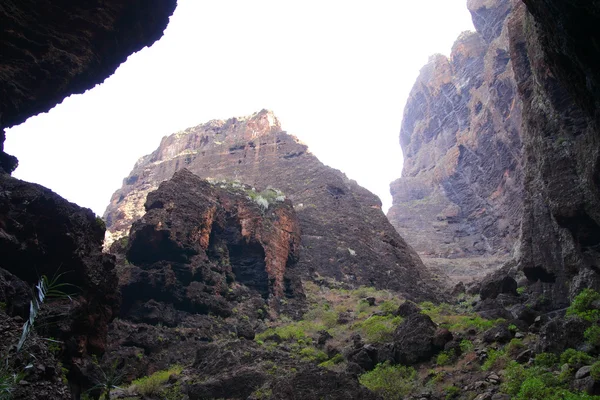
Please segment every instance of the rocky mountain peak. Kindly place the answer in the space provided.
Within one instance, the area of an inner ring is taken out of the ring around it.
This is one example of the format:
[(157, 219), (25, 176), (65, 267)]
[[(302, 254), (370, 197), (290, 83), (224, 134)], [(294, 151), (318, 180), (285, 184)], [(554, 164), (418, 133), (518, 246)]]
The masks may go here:
[(264, 110), (249, 117), (233, 118), (226, 121), (212, 121), (166, 137), (153, 153), (140, 159), (121, 187), (113, 196), (104, 216), (107, 224), (106, 244), (129, 234), (133, 222), (143, 216), (146, 196), (176, 172), (185, 168), (202, 178), (247, 184), (259, 191), (274, 187), (293, 203), (302, 230), (302, 242), (298, 267), (305, 278), (329, 277), (353, 285), (368, 285), (405, 291), (410, 296), (427, 298), (437, 291), (431, 275), (414, 252), (395, 231), (381, 210), (381, 202), (377, 197), (338, 171), (324, 165), (296, 138), (282, 131), (278, 121), (272, 112)]

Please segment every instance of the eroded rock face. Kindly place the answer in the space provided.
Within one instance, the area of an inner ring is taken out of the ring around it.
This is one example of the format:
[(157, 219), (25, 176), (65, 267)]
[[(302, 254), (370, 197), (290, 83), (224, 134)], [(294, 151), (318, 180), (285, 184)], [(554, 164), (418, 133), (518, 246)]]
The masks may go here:
[(108, 324), (117, 315), (119, 304), (116, 275), (114, 271), (114, 257), (101, 252), (104, 233), (104, 224), (96, 218), (92, 211), (68, 202), (48, 189), (13, 178), (5, 174), (0, 174), (0, 270), (4, 270), (2, 281), (9, 283), (0, 285), (0, 298), (9, 298), (7, 311), (13, 315), (28, 316), (29, 292), (25, 288), (34, 286), (43, 274), (51, 279), (61, 274), (60, 281), (74, 285), (63, 290), (73, 293), (72, 301), (63, 300), (43, 306), (52, 322), (46, 328), (48, 336), (64, 342), (63, 362), (69, 370), (69, 377), (80, 383), (85, 382), (83, 366), (92, 354), (101, 355), (105, 350)]
[(0, 40), (0, 72), (0, 169), (10, 173), (16, 165), (16, 159), (3, 152), (4, 128), (24, 122), (28, 117), (48, 110), (71, 94), (81, 93), (106, 79), (131, 54), (153, 43), (160, 38), (176, 5), (176, 0), (79, 1), (7, 0), (0, 5), (0, 24), (3, 28), (3, 34)]
[(432, 297), (436, 289), (428, 283), (432, 279), (417, 255), (394, 230), (381, 211), (381, 202), (377, 197), (347, 178), (338, 171), (325, 166), (299, 141), (281, 130), (280, 124), (271, 112), (264, 110), (250, 117), (236, 118), (225, 121), (213, 121), (164, 138), (156, 151), (140, 159), (120, 189), (113, 196), (105, 214), (108, 230), (107, 238), (109, 242), (127, 233), (132, 223), (144, 213), (142, 207), (148, 193), (179, 170), (185, 168), (204, 178), (238, 180), (261, 190), (270, 187), (279, 189), (293, 204), (299, 219), (302, 235), (302, 245), (298, 267), (304, 276), (314, 278), (320, 276), (332, 277), (345, 282), (400, 290), (413, 297)]
[(400, 233), (419, 253), (426, 263), (436, 264), (436, 259), (455, 259), (449, 264), (445, 261), (445, 272), (458, 279), (471, 279), (475, 276), (481, 276), (506, 259), (517, 238), (522, 206), (521, 111), (521, 105), (517, 97), (512, 63), (510, 59), (507, 20), (511, 7), (508, 0), (469, 1), (469, 6), (477, 32), (464, 32), (455, 43), (450, 58), (440, 55), (433, 56), (423, 69), (411, 92), (404, 114), (400, 137), (405, 159), (402, 178), (392, 183), (393, 205), (388, 214), (388, 218)]
[(561, 2), (549, 0), (525, 2), (534, 15), (519, 1), (513, 1), (514, 10), (510, 25), (511, 55), (523, 108), (523, 130), (525, 162), (524, 190), (525, 194), (520, 250), (517, 259), (529, 280), (537, 283), (552, 307), (566, 306), (574, 295), (584, 287), (600, 288), (600, 278), (597, 272), (600, 265), (600, 147), (598, 73), (598, 20), (600, 6), (586, 2)]
[[(146, 215), (133, 224), (127, 247), (127, 258), (132, 265), (128, 265), (120, 275), (123, 304), (121, 315), (150, 323), (160, 315), (174, 315), (176, 310), (189, 313), (212, 314), (226, 317), (232, 314), (236, 286), (242, 285), (276, 305), (272, 300), (288, 297), (302, 297), (301, 287), (294, 269), (298, 255), (300, 240), (299, 224), (290, 201), (283, 200), (265, 210), (248, 196), (252, 188), (242, 186), (223, 189), (212, 185), (185, 169), (176, 173), (172, 179), (161, 184), (159, 189), (149, 194), (145, 205)], [(178, 321), (165, 319), (158, 321), (174, 327)]]

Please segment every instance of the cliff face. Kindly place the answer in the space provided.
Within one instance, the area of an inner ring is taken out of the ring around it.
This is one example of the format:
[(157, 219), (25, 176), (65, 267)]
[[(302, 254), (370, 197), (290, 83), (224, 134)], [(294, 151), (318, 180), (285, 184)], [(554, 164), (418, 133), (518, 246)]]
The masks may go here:
[(477, 32), (462, 34), (454, 44), (450, 58), (440, 55), (433, 56), (422, 70), (412, 90), (404, 112), (400, 141), (404, 154), (403, 177), (390, 184), (394, 203), (387, 216), (394, 226), (429, 264), (437, 264), (442, 258), (447, 273), (456, 278), (468, 278), (484, 274), (507, 258), (518, 236), (522, 206), (521, 103), (518, 98), (512, 63), (509, 53), (508, 16), (512, 10), (508, 0), (469, 1), (469, 6)]
[[(126, 250), (129, 263), (120, 273), (123, 300), (122, 315), (127, 316), (134, 310), (154, 309), (157, 302), (165, 308), (167, 303), (182, 312), (230, 316), (235, 285), (243, 285), (266, 300), (274, 300), (289, 297), (302, 297), (299, 280), (293, 269), (298, 256), (300, 240), (300, 230), (294, 210), (289, 200), (276, 201), (266, 210), (249, 196), (251, 188), (242, 186), (225, 189), (212, 185), (184, 169), (176, 173), (169, 181), (163, 182), (157, 190), (148, 195), (144, 217), (133, 224)], [(153, 302), (153, 307), (147, 306), (147, 302)], [(137, 316), (145, 323), (144, 316)]]
[[(61, 341), (61, 359), (74, 386), (85, 385), (93, 386), (86, 376), (91, 365), (91, 355), (101, 355), (106, 347), (108, 324), (118, 313), (119, 297), (113, 257), (102, 252), (102, 242), (104, 234), (104, 223), (96, 218), (93, 212), (68, 202), (46, 188), (10, 177), (6, 174), (0, 174), (0, 271), (1, 281), (9, 280), (10, 284), (0, 284), (0, 301), (6, 305), (7, 315), (0, 315), (0, 322), (8, 324), (6, 316), (26, 318), (29, 314), (30, 290), (44, 274), (50, 279), (59, 278), (59, 282), (75, 285), (60, 289), (72, 294), (72, 301), (49, 301), (42, 307), (46, 323), (45, 336)], [(40, 378), (36, 385), (59, 378), (61, 371), (59, 369)], [(2, 345), (17, 344), (7, 339)], [(43, 393), (38, 397), (32, 394), (30, 398), (44, 398)], [(11, 334), (4, 332), (6, 338)]]
[(16, 166), (16, 159), (3, 152), (4, 128), (24, 122), (28, 117), (48, 110), (71, 94), (81, 93), (106, 79), (131, 54), (153, 43), (160, 38), (176, 5), (176, 0), (79, 1), (17, 0), (6, 0), (0, 6), (0, 24), (3, 28), (3, 34), (0, 40), (0, 122), (0, 170), (11, 172)]
[(598, 21), (600, 6), (585, 2), (548, 1), (526, 1), (527, 7), (519, 1), (513, 1), (514, 12), (510, 24), (511, 53), (520, 96), (523, 103), (523, 130), (525, 162), (524, 192), (525, 196), (520, 249), (517, 259), (528, 278), (538, 286), (553, 307), (563, 306), (583, 287), (600, 288), (600, 280), (597, 272), (600, 265), (600, 147), (598, 72), (597, 66), (600, 57)]
[(156, 151), (140, 159), (120, 189), (113, 196), (105, 214), (108, 229), (107, 238), (109, 242), (127, 234), (131, 224), (144, 213), (142, 206), (148, 193), (179, 170), (185, 168), (203, 178), (238, 180), (261, 190), (272, 187), (282, 191), (293, 203), (298, 216), (302, 233), (302, 243), (298, 268), (307, 277), (327, 276), (350, 283), (370, 285), (400, 290), (416, 297), (430, 297), (433, 290), (427, 283), (431, 278), (416, 254), (395, 231), (382, 213), (380, 200), (338, 171), (325, 166), (297, 139), (282, 131), (278, 121), (272, 113), (264, 110), (248, 118), (235, 118), (225, 121), (213, 121), (164, 138)]

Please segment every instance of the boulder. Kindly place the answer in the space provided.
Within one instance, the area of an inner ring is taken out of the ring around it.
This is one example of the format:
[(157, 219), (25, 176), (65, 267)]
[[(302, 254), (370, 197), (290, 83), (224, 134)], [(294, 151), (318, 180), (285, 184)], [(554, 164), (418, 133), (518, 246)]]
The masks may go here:
[(439, 351), (444, 348), (435, 345), (434, 341), (436, 337), (437, 327), (430, 317), (423, 314), (417, 313), (409, 316), (395, 329), (393, 342), (394, 346), (394, 357), (396, 362), (405, 365), (412, 365), (422, 361), (428, 360)]

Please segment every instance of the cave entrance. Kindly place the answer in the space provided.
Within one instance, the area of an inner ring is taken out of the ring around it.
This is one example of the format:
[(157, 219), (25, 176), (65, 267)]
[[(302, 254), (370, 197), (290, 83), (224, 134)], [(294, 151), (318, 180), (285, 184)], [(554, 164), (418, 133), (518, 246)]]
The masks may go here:
[(264, 299), (268, 298), (269, 294), (269, 278), (266, 270), (265, 255), (264, 250), (260, 244), (254, 243), (241, 243), (228, 246), (230, 262), (236, 281), (245, 285), (250, 288), (259, 292)]
[(265, 253), (261, 244), (256, 242), (249, 242), (241, 235), (241, 227), (238, 220), (233, 216), (227, 215), (224, 226), (214, 223), (210, 237), (208, 253), (209, 259), (218, 264), (228, 261), (235, 276), (235, 281), (246, 286), (251, 289), (260, 293), (263, 298), (268, 298), (269, 294), (269, 277), (266, 270)]

